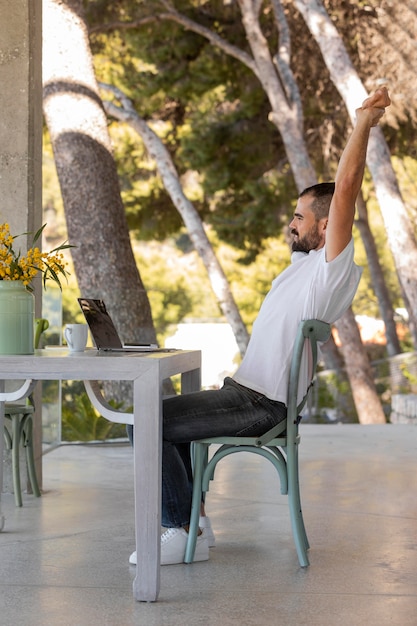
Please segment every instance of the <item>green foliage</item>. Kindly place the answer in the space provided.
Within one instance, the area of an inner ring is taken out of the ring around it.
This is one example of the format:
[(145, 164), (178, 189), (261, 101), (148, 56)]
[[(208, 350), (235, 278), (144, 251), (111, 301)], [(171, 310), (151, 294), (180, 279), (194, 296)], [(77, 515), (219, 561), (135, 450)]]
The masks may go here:
[[(180, 175), (196, 173), (191, 199), (202, 217), (227, 243), (245, 249), (241, 259), (247, 263), (261, 250), (263, 239), (278, 234), (281, 222), (278, 217), (294, 193), (293, 177), (286, 166), (277, 172), (276, 165), (282, 156), (282, 143), (275, 127), (268, 121), (269, 103), (257, 79), (243, 64), (224, 53), (200, 36), (169, 21), (147, 22), (146, 28), (112, 30), (103, 34), (94, 34), (92, 40), (97, 74), (100, 80), (113, 83), (126, 92), (133, 101), (138, 112), (153, 128), (163, 140), (170, 152)], [(137, 135), (112, 123), (111, 130), (129, 226), (141, 240), (164, 239), (171, 235), (176, 236), (181, 226), (181, 221)], [(199, 3), (179, 2), (176, 6), (237, 45), (247, 47), (237, 7), (227, 8), (219, 4), (205, 6), (203, 11)], [(129, 21), (150, 15), (162, 7), (158, 2), (139, 3), (121, 2), (117, 3), (91, 2), (86, 4), (90, 23), (117, 20)]]
[(163, 241), (173, 233), (178, 232), (182, 226), (181, 218), (164, 187), (161, 179), (156, 170), (155, 164), (148, 156), (143, 146), (139, 135), (130, 128), (122, 124), (111, 125), (110, 132), (114, 147), (114, 156), (116, 161), (119, 177), (122, 197), (130, 230), (134, 231), (137, 237), (143, 240), (156, 240)]
[(217, 253), (229, 279), (232, 291), (243, 319), (249, 331), (264, 299), (270, 288), (272, 280), (290, 263), (290, 251), (286, 242), (277, 238), (267, 238), (262, 243), (263, 249), (251, 263), (246, 266), (239, 262), (241, 252), (230, 246), (222, 245), (217, 249)]
[[(417, 384), (417, 376), (411, 372), (408, 366), (405, 363), (400, 365), (400, 369), (405, 379), (409, 382), (412, 387), (415, 387)], [(415, 367), (415, 362), (414, 365)]]
[[(150, 19), (165, 6), (157, 0), (84, 0), (98, 79), (119, 86), (133, 101), (136, 109), (162, 139), (170, 152), (187, 194), (206, 224), (245, 321), (250, 326), (272, 279), (289, 261), (288, 247), (281, 231), (293, 210), (296, 191), (278, 132), (268, 120), (270, 106), (256, 77), (241, 63), (209, 43), (205, 38), (171, 21)], [(159, 336), (164, 337), (170, 325), (191, 317), (218, 317), (220, 313), (202, 265), (190, 247), (179, 216), (163, 186), (154, 164), (136, 133), (121, 123), (109, 122), (129, 227), (137, 240), (150, 242), (148, 248), (140, 246), (138, 265), (148, 291)], [(287, 11), (292, 41), (291, 64), (301, 91), (305, 122), (305, 135), (311, 157), (322, 179), (332, 178), (349, 126), (345, 109), (325, 67), (317, 47), (298, 12)], [(383, 37), (387, 25), (378, 22), (377, 3), (329, 2), (325, 4), (343, 37), (352, 59), (369, 89), (380, 72), (380, 55), (369, 55), (371, 37), (366, 37), (371, 28), (374, 38)], [(405, 112), (400, 118), (383, 129), (390, 146), (399, 155), (394, 161), (404, 199), (410, 207), (410, 220), (417, 225), (415, 138), (415, 125)], [(249, 51), (237, 3), (175, 0), (175, 8), (245, 51)], [(372, 186), (368, 180), (365, 188), (371, 224), (394, 307), (402, 304), (395, 269)], [(378, 304), (373, 289), (362, 244), (356, 235), (356, 261), (365, 269), (354, 305), (355, 312), (379, 316)], [(277, 43), (268, 3), (263, 3), (262, 26), (273, 51)], [(67, 321), (74, 321), (78, 313), (66, 291), (64, 295)], [(110, 25), (116, 21), (137, 23), (136, 28), (115, 28)], [(391, 62), (383, 68), (388, 73), (396, 65)], [(379, 54), (398, 54), (388, 47)], [(398, 111), (401, 103), (398, 97), (392, 110)], [(412, 105), (406, 96), (401, 102)], [(162, 242), (158, 248), (151, 240)]]
[(205, 270), (200, 259), (193, 249), (184, 254), (182, 250), (177, 246), (174, 240), (168, 240), (162, 244), (136, 244), (134, 248), (135, 256), (141, 271), (142, 278), (146, 287), (151, 306), (153, 318), (159, 342), (163, 345), (167, 335), (171, 333), (172, 327), (190, 317), (195, 318), (205, 319), (219, 316), (219, 311)]
[[(86, 2), (88, 19), (93, 26), (119, 21), (137, 21), (137, 28), (103, 30), (91, 34), (98, 77), (117, 85), (133, 99), (136, 108), (164, 141), (184, 182), (187, 193), (203, 219), (219, 240), (239, 250), (233, 262), (256, 267), (258, 255), (263, 253), (265, 242), (272, 237), (277, 237), (292, 211), (296, 190), (279, 134), (268, 120), (270, 105), (258, 80), (241, 62), (227, 55), (204, 38), (171, 21), (149, 19), (165, 8), (159, 0)], [(323, 179), (331, 179), (348, 130), (346, 112), (324, 66), (313, 37), (306, 37), (305, 23), (296, 12), (287, 12), (292, 40), (292, 66), (302, 93), (306, 136), (311, 157)], [(138, 136), (119, 124), (112, 124), (111, 129), (129, 226), (138, 239), (163, 241), (172, 236), (177, 238), (181, 230), (181, 220)], [(237, 3), (176, 1), (175, 8), (243, 50), (249, 51)], [(376, 14), (372, 13), (372, 22), (363, 25), (363, 7), (351, 3), (333, 3), (328, 9), (335, 19), (349, 51), (360, 72), (360, 56), (366, 39), (365, 32), (376, 25)], [(370, 198), (372, 225), (394, 306), (401, 305), (398, 281), (375, 199)], [(379, 312), (362, 245), (357, 241), (357, 262), (365, 268), (355, 303), (355, 312), (378, 316)], [(276, 33), (272, 25), (270, 11), (262, 11), (262, 25), (272, 51), (276, 45)], [(410, 152), (397, 126), (392, 133), (386, 128), (392, 147)], [(403, 122), (411, 133), (410, 122)], [(349, 19), (355, 26), (354, 37)], [(193, 185), (186, 187), (191, 177)], [(324, 155), (323, 146), (329, 146)]]
[[(393, 307), (396, 308), (404, 306), (393, 257), (388, 243), (386, 230), (373, 187), (369, 172), (366, 172), (363, 187), (364, 195), (367, 201), (370, 228), (374, 237), (380, 262)], [(378, 301), (374, 293), (365, 251), (359, 233), (354, 230), (355, 244), (355, 260), (364, 270), (354, 302), (354, 309), (356, 314), (364, 314), (378, 318), (381, 317)], [(398, 156), (392, 156), (392, 162), (404, 200), (409, 211), (410, 219), (417, 238), (417, 161), (409, 157), (398, 158)], [(401, 342), (403, 351), (409, 351), (412, 347), (411, 337), (407, 335)]]
[[(184, 232), (178, 240), (170, 240), (161, 244), (137, 243), (134, 248), (135, 254), (150, 301), (158, 339), (162, 345), (167, 335), (172, 334), (172, 327), (181, 322), (192, 319), (205, 320), (218, 319), (221, 314), (202, 261), (194, 250), (186, 245), (187, 237)], [(213, 232), (209, 230), (210, 238), (220, 262), (228, 278), (233, 294), (246, 325), (250, 328), (273, 279), (290, 263), (290, 252), (287, 244), (275, 238), (270, 238), (263, 241), (263, 251), (248, 265), (240, 264), (241, 251), (218, 240)]]
[(415, 157), (405, 156), (402, 159), (397, 156), (393, 156), (392, 161), (398, 181), (401, 190), (409, 212), (411, 224), (413, 225), (416, 238), (417, 238), (417, 160)]
[[(100, 416), (91, 404), (87, 394), (81, 390), (82, 384), (78, 382), (68, 382), (63, 384), (62, 427), (62, 441), (100, 441), (108, 439), (122, 438), (126, 437), (126, 429), (124, 425), (113, 423)], [(119, 408), (115, 404), (115, 408)]]
[(334, 371), (325, 371), (319, 373), (315, 381), (313, 390), (315, 415), (313, 421), (317, 423), (329, 421), (325, 417), (326, 409), (337, 409), (338, 419), (344, 422), (350, 423), (358, 421), (349, 383), (346, 376)]

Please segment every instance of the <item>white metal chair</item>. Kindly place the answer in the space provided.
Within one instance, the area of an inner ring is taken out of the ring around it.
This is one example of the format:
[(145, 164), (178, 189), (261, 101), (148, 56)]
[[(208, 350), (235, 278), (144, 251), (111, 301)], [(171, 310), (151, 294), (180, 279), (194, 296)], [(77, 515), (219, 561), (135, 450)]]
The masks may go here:
[(101, 416), (112, 422), (129, 425), (133, 425), (133, 419), (134, 417), (132, 412), (123, 412), (110, 405), (103, 396), (100, 385), (98, 381), (84, 381), (84, 386), (89, 399), (91, 403)]
[[(291, 525), (300, 566), (305, 567), (309, 565), (307, 552), (309, 545), (302, 514), (299, 486), (298, 457), (298, 447), (300, 442), (299, 427), (299, 415), (307, 399), (308, 391), (300, 404), (297, 405), (297, 393), (301, 362), (304, 351), (310, 345), (312, 358), (311, 379), (313, 379), (317, 363), (317, 343), (327, 341), (330, 335), (330, 325), (317, 319), (300, 322), (295, 342), (289, 378), (287, 402), (287, 419), (259, 437), (216, 437), (203, 439), (192, 443), (193, 468), (193, 492), (190, 525), (184, 562), (189, 563), (193, 561), (198, 532), (200, 509), (203, 494), (208, 491), (210, 482), (213, 478), (216, 465), (223, 458), (231, 454), (243, 451), (255, 453), (271, 461), (278, 473), (280, 479), (281, 493), (288, 495)], [(211, 444), (221, 445), (208, 462), (208, 451)]]

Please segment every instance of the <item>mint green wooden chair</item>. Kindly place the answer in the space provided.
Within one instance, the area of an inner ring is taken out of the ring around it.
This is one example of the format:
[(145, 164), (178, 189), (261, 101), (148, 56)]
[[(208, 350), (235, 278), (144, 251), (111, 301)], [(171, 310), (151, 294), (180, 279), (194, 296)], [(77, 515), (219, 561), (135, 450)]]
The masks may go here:
[[(300, 565), (304, 567), (309, 565), (307, 552), (309, 545), (302, 514), (299, 486), (298, 463), (298, 449), (300, 438), (298, 426), (300, 413), (307, 399), (308, 391), (300, 404), (297, 407), (297, 393), (301, 362), (303, 353), (309, 344), (311, 348), (312, 364), (311, 373), (314, 378), (317, 362), (317, 343), (327, 341), (330, 335), (330, 325), (317, 319), (300, 322), (295, 342), (289, 378), (287, 406), (287, 419), (259, 437), (214, 437), (192, 442), (193, 474), (193, 497), (189, 532), (184, 561), (189, 564), (193, 561), (197, 537), (202, 495), (208, 491), (210, 482), (214, 477), (215, 468), (218, 462), (228, 455), (243, 451), (258, 454), (271, 461), (278, 473), (280, 480), (281, 494), (288, 495), (288, 499), (292, 531)], [(221, 445), (208, 462), (208, 455), (209, 446), (213, 444)]]
[[(13, 487), (16, 507), (22, 507), (22, 500), (20, 470), (20, 443), (22, 443), (25, 449), (26, 463), (28, 473), (28, 477), (32, 492), (36, 497), (40, 497), (41, 493), (38, 482), (36, 473), (33, 448), (33, 422), (34, 408), (30, 395), (28, 403), (6, 403), (5, 408), (5, 418), (11, 421), (10, 431), (5, 425), (4, 430), (4, 436), (6, 447), (11, 450), (12, 456), (12, 465)], [(49, 325), (48, 321), (42, 318), (37, 318), (35, 322), (34, 344), (36, 349), (39, 346), (40, 338), (43, 332), (47, 329)]]

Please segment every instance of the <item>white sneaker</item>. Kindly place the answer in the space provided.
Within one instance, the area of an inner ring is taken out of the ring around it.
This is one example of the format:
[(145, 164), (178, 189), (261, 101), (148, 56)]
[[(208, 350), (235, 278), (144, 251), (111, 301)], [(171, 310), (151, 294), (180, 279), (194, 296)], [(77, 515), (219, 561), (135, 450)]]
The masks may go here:
[[(182, 528), (170, 528), (165, 531), (161, 537), (161, 565), (179, 564), (184, 562), (185, 552), (188, 536), (187, 532)], [(197, 539), (195, 553), (193, 562), (204, 561), (209, 560), (209, 549), (207, 537), (203, 532)], [(133, 565), (137, 565), (137, 554), (135, 550), (130, 556), (129, 563)]]
[(207, 537), (208, 543), (209, 548), (215, 547), (215, 537), (214, 533), (212, 529), (210, 520), (208, 516), (200, 516), (199, 521), (199, 528), (203, 531), (203, 535)]

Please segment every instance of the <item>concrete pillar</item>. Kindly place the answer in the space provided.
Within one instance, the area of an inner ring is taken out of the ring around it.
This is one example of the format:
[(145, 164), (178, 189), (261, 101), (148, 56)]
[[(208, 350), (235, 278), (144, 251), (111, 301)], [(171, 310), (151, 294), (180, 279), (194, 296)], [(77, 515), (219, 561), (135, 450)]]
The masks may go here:
[(0, 210), (1, 221), (9, 221), (13, 234), (35, 230), (41, 225), (42, 215), (42, 45), (41, 21), (42, 9), (42, 0), (0, 0), (0, 83), (2, 87), (0, 91)]
[[(0, 222), (9, 222), (12, 234), (34, 232), (41, 226), (42, 218), (42, 0), (0, 0), (0, 200)], [(35, 451), (38, 461), (38, 473), (41, 474), (41, 429), (39, 416), (35, 436)], [(35, 289), (36, 303), (36, 315), (40, 317), (42, 296), (40, 281), (36, 281)], [(24, 237), (18, 240), (23, 253), (28, 246)], [(2, 444), (0, 444), (0, 461), (2, 457)], [(0, 438), (3, 443), (3, 431)]]

